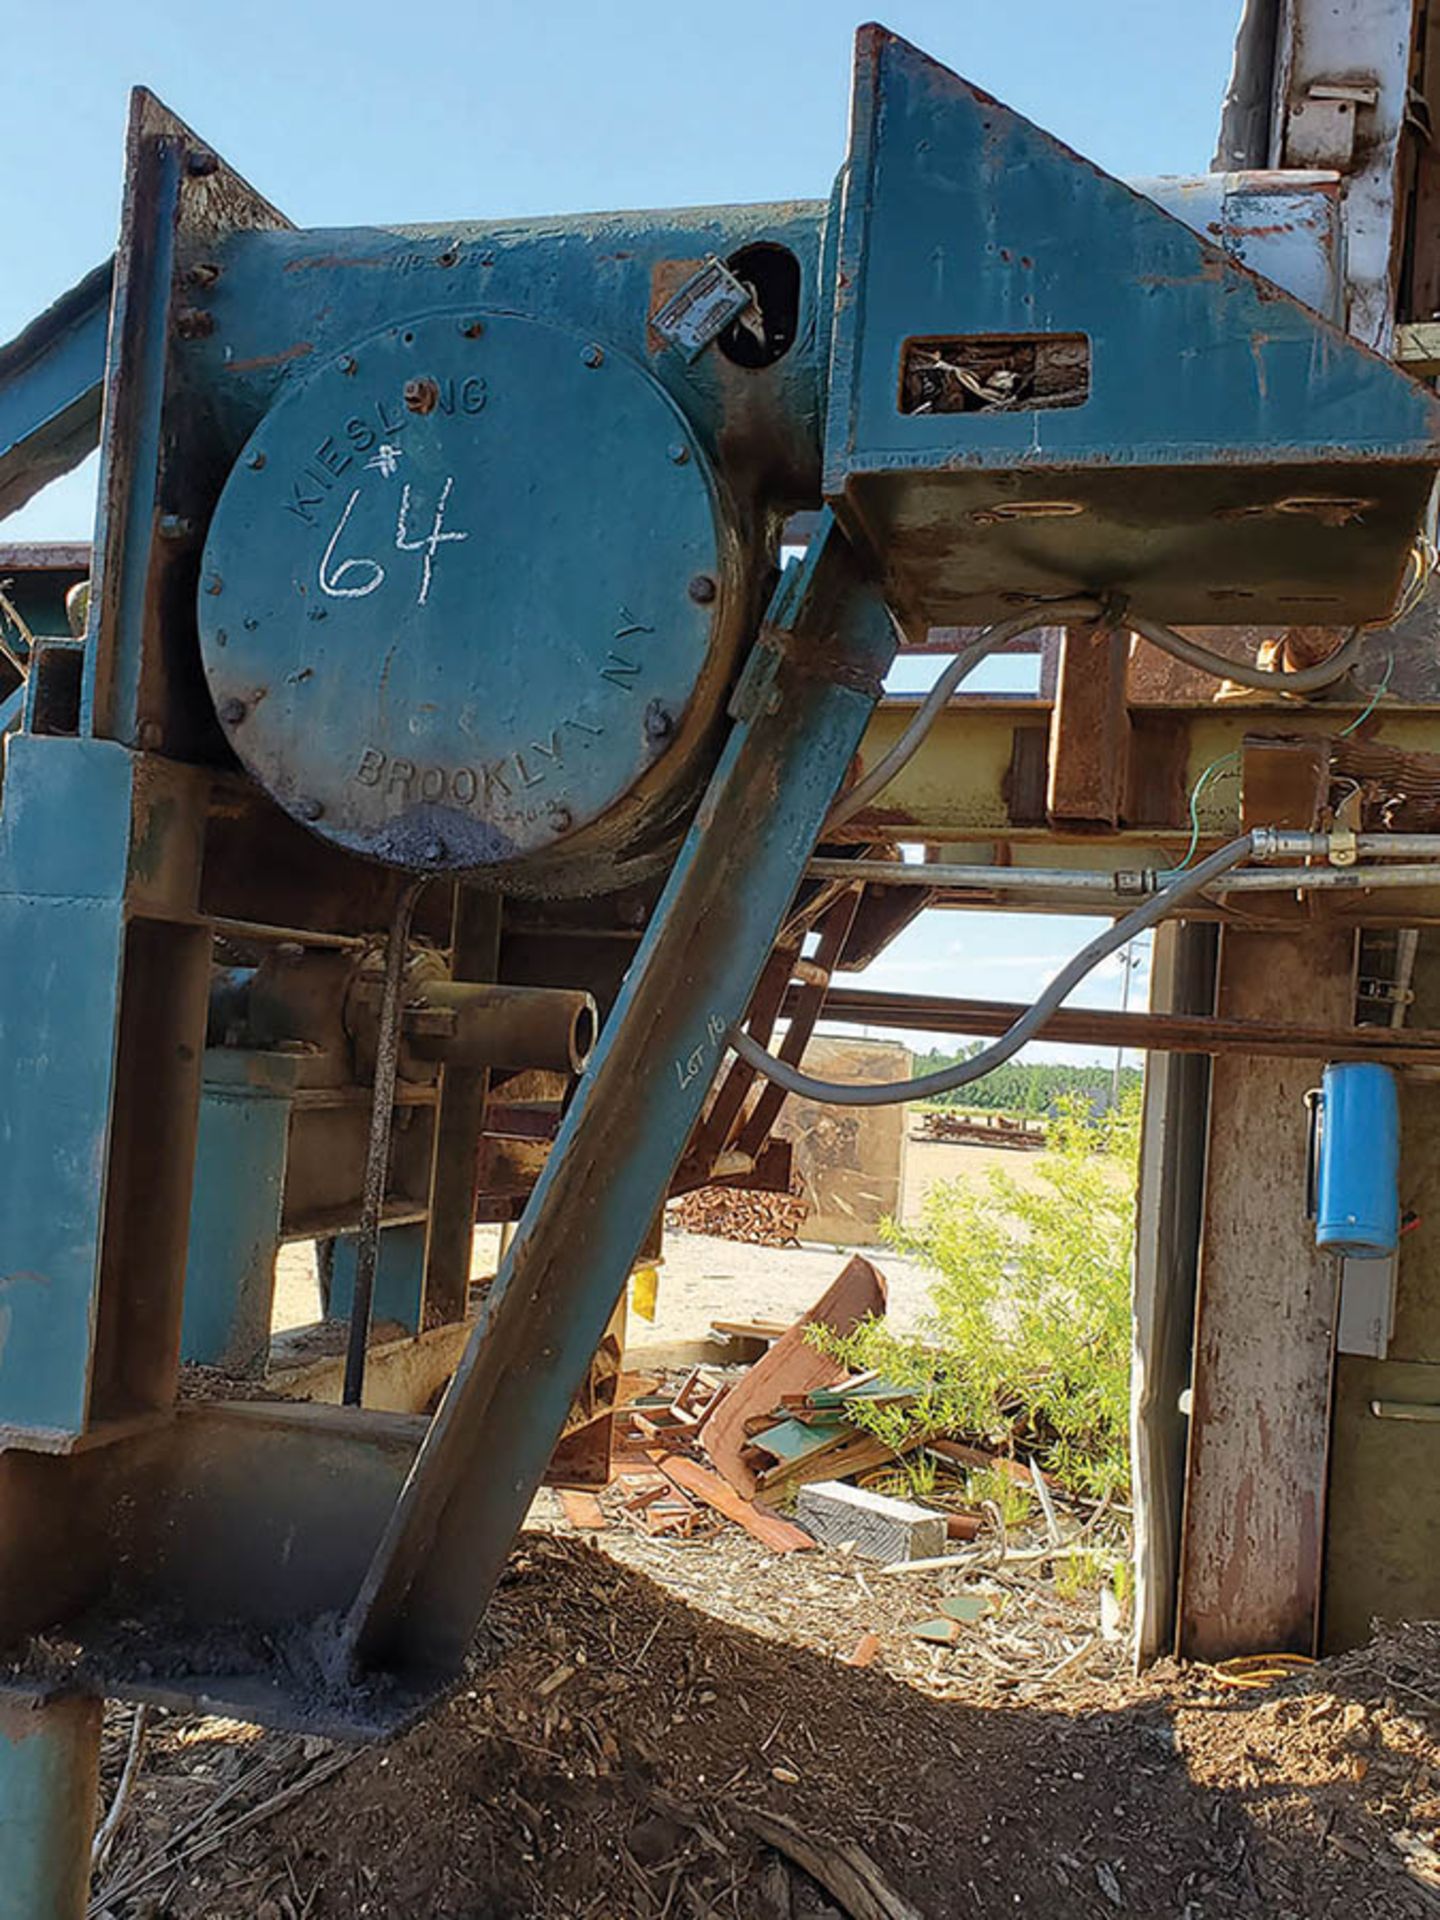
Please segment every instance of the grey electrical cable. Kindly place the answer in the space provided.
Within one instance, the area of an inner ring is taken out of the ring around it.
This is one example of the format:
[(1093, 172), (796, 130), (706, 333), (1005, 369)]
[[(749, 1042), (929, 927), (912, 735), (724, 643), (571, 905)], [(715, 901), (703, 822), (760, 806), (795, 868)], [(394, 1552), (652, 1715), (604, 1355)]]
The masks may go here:
[(1185, 637), (1164, 624), (1127, 610), (1120, 617), (1121, 624), (1169, 655), (1208, 674), (1253, 689), (1296, 695), (1325, 689), (1344, 677), (1358, 662), (1361, 653), (1364, 629), (1358, 626), (1326, 659), (1311, 667), (1292, 672), (1269, 671), (1225, 657)]
[(1089, 624), (1103, 616), (1102, 602), (1091, 598), (1079, 598), (1058, 602), (1038, 603), (984, 630), (980, 637), (959, 651), (942, 671), (900, 737), (868, 773), (836, 802), (825, 822), (821, 837), (849, 821), (902, 770), (919, 748), (956, 689), (974, 667), (1008, 641), (1038, 627)]
[(1019, 1051), (1087, 974), (1104, 959), (1170, 913), (1177, 904), (1209, 886), (1252, 854), (1254, 837), (1247, 832), (1196, 865), (1178, 874), (1163, 890), (1127, 914), (1075, 955), (1031, 1006), (1000, 1039), (970, 1059), (910, 1081), (886, 1083), (833, 1082), (808, 1076), (772, 1055), (738, 1027), (730, 1027), (726, 1043), (748, 1065), (792, 1094), (825, 1104), (867, 1106), (898, 1104), (945, 1093), (984, 1077)]

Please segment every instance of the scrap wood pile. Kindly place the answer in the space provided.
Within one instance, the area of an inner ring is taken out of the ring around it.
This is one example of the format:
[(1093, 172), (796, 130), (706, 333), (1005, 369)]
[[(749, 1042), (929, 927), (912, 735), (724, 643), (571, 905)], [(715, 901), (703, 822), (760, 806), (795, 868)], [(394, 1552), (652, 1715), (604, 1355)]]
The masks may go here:
[(702, 1510), (727, 1517), (781, 1552), (814, 1544), (812, 1536), (757, 1503), (757, 1495), (786, 1493), (803, 1483), (862, 1471), (893, 1460), (893, 1449), (851, 1423), (849, 1416), (858, 1399), (905, 1398), (872, 1375), (856, 1375), (811, 1343), (807, 1332), (816, 1323), (842, 1334), (886, 1310), (886, 1289), (881, 1274), (857, 1255), (807, 1315), (781, 1334), (761, 1359), (731, 1383), (697, 1367), (673, 1390), (643, 1392), (625, 1408), (617, 1453), (626, 1496), (621, 1511), (650, 1531), (693, 1537), (715, 1527)]
[(1044, 1126), (998, 1113), (985, 1118), (961, 1112), (934, 1109), (923, 1113), (921, 1124), (922, 1137), (935, 1140), (1039, 1150), (1045, 1148), (1047, 1137)]
[[(886, 1310), (885, 1279), (858, 1255), (802, 1319), (778, 1334), (761, 1359), (733, 1379), (699, 1366), (667, 1386), (657, 1377), (630, 1376), (615, 1447), (615, 1477), (605, 1495), (561, 1495), (570, 1525), (582, 1530), (612, 1525), (665, 1546), (722, 1541), (737, 1526), (773, 1555), (829, 1546), (890, 1573), (956, 1574), (981, 1588), (922, 1600), (919, 1585), (895, 1601), (905, 1634), (931, 1648), (956, 1647), (983, 1620), (999, 1650), (989, 1657), (1013, 1680), (1044, 1681), (1081, 1660), (1100, 1643), (1119, 1641), (1120, 1603), (1106, 1588), (1098, 1630), (1081, 1632), (1046, 1617), (1031, 1634), (1015, 1619), (999, 1624), (1008, 1593), (1040, 1587), (1069, 1562), (1082, 1563), (1093, 1584), (1121, 1557), (1103, 1527), (1105, 1503), (1085, 1517), (1063, 1512), (1063, 1495), (1038, 1469), (917, 1428), (891, 1445), (860, 1424), (861, 1410), (881, 1406), (902, 1413), (919, 1398), (914, 1390), (847, 1368), (808, 1337), (816, 1323), (842, 1335)], [(926, 1506), (876, 1489), (894, 1483), (901, 1454), (924, 1448), (927, 1479), (982, 1469), (1002, 1490), (996, 1500), (936, 1493)], [(1044, 1529), (1034, 1542), (1020, 1532), (1017, 1510)], [(862, 1633), (852, 1658), (861, 1666), (875, 1656)]]
[(800, 1245), (799, 1234), (810, 1208), (799, 1177), (794, 1176), (788, 1193), (768, 1192), (716, 1185), (701, 1187), (670, 1203), (666, 1210), (667, 1225), (689, 1232), (779, 1248), (790, 1248)]

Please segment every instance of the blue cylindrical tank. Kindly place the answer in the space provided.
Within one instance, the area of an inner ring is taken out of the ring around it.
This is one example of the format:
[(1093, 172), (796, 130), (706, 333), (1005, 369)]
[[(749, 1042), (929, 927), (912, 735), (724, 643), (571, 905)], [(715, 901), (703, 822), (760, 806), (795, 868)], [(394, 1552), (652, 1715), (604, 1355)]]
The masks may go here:
[(1349, 1258), (1383, 1257), (1395, 1251), (1399, 1234), (1399, 1113), (1395, 1072), (1383, 1065), (1361, 1062), (1328, 1065), (1324, 1071), (1319, 1105), (1316, 1180), (1316, 1230), (1318, 1246)]

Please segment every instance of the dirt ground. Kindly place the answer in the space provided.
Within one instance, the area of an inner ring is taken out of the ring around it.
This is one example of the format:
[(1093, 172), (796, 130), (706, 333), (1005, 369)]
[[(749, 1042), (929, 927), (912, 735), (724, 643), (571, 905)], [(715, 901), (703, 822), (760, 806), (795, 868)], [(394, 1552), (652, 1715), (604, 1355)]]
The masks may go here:
[[(96, 1882), (91, 1920), (844, 1920), (1072, 1920), (1231, 1920), (1419, 1920), (1440, 1915), (1440, 1624), (1394, 1628), (1365, 1650), (1247, 1692), (1205, 1669), (1162, 1668), (1136, 1679), (1095, 1573), (1034, 1550), (1050, 1538), (1038, 1513), (1017, 1532), (992, 1525), (945, 1570), (892, 1574), (833, 1549), (778, 1556), (730, 1525), (696, 1540), (645, 1534), (620, 1484), (604, 1494), (605, 1527), (577, 1532), (554, 1493), (539, 1496), (456, 1693), (430, 1720), (388, 1747), (353, 1750), (222, 1720), (154, 1716), (117, 1833)], [(671, 1235), (653, 1340), (701, 1338), (716, 1313), (790, 1315), (808, 1306), (838, 1270), (835, 1248), (770, 1249)], [(987, 1161), (1026, 1177), (1035, 1162), (1005, 1151), (912, 1142), (907, 1210), (933, 1177), (979, 1177)], [(131, 1709), (117, 1706), (108, 1714), (102, 1798), (111, 1806), (135, 1725)], [(282, 1295), (296, 1321), (315, 1316), (313, 1266), (289, 1249)], [(923, 1274), (886, 1252), (893, 1313), (907, 1320), (924, 1300)], [(916, 1625), (968, 1600), (976, 1603), (954, 1647), (918, 1640)], [(1101, 1572), (1124, 1552), (1124, 1516), (1104, 1515), (1085, 1536)], [(494, 1267), (493, 1235), (480, 1232), (476, 1268)], [(848, 1664), (869, 1635), (872, 1663)]]
[[(583, 1538), (542, 1517), (518, 1545), (459, 1692), (434, 1718), (388, 1748), (347, 1752), (317, 1738), (265, 1735), (226, 1721), (157, 1719), (92, 1914), (127, 1920), (672, 1920), (807, 1920), (851, 1912), (858, 1920), (1166, 1916), (1166, 1920), (1419, 1920), (1440, 1910), (1440, 1627), (1415, 1627), (1259, 1693), (1221, 1687), (1205, 1669), (1127, 1678), (1118, 1650), (1094, 1637), (1094, 1655), (1052, 1678), (978, 1657), (977, 1647), (918, 1650), (905, 1625), (937, 1603), (923, 1576), (884, 1576), (831, 1552), (772, 1558), (741, 1534), (667, 1546), (613, 1527)], [(819, 1846), (822, 1872), (861, 1858), (885, 1900), (839, 1902), (788, 1855)], [(118, 1709), (107, 1737), (106, 1790), (112, 1794), (131, 1724)], [(880, 1653), (868, 1669), (844, 1664), (864, 1622), (878, 1632)], [(1094, 1601), (1055, 1602), (1062, 1616)]]

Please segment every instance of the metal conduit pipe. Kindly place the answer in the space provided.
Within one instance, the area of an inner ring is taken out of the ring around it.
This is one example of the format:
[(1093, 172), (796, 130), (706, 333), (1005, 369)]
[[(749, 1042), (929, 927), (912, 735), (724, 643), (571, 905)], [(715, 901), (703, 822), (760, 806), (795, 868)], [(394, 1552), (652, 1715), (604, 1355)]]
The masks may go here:
[[(1440, 859), (1440, 833), (1358, 833), (1353, 841), (1357, 854), (1397, 858)], [(1257, 834), (1256, 855), (1260, 858), (1295, 858), (1328, 857), (1333, 851), (1335, 836), (1322, 832), (1307, 832), (1284, 829), (1262, 829)]]
[[(890, 885), (980, 890), (998, 893), (1038, 891), (1114, 896), (1121, 901), (1154, 895), (1164, 886), (1165, 876), (1157, 869), (1100, 870), (1013, 867), (816, 858), (807, 864), (807, 878), (825, 879), (848, 878)], [(1225, 874), (1222, 891), (1310, 890), (1399, 887), (1440, 884), (1440, 864), (1429, 863), (1388, 866), (1240, 868)], [(1432, 858), (1440, 863), (1439, 845)]]
[(1092, 598), (1074, 599), (1035, 605), (986, 629), (978, 638), (956, 654), (937, 679), (903, 733), (876, 765), (834, 804), (821, 831), (821, 838), (845, 824), (897, 775), (919, 749), (934, 722), (962, 681), (980, 662), (1010, 640), (1038, 627), (1090, 624), (1103, 616), (1102, 602)]

